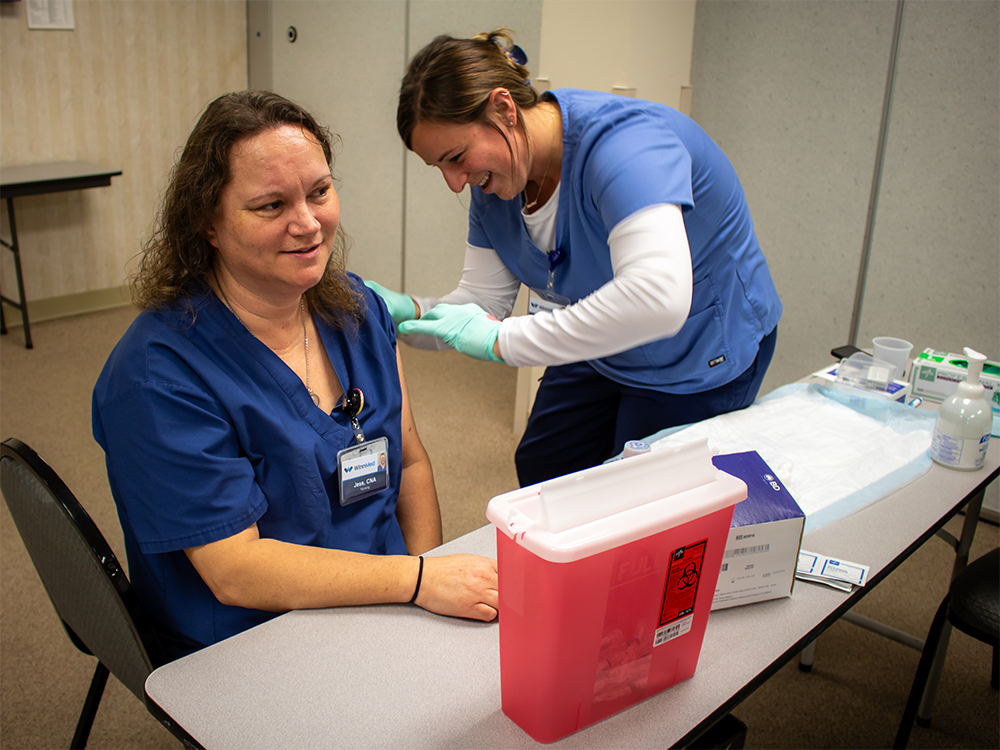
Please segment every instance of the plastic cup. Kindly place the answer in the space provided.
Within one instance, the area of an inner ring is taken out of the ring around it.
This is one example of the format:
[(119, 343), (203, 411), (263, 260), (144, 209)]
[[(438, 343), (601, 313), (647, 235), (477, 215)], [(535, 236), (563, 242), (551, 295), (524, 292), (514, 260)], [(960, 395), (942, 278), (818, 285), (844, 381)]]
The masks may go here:
[(894, 370), (892, 379), (902, 379), (909, 362), (909, 356), (912, 349), (912, 344), (906, 340), (890, 337), (874, 337), (872, 341), (874, 349), (874, 358), (891, 364)]

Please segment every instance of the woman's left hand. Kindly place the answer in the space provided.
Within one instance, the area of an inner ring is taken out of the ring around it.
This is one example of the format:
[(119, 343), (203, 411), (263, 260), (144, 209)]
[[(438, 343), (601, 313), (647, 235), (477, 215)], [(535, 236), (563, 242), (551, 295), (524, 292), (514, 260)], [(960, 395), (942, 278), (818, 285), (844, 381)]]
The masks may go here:
[(401, 323), (398, 328), (400, 334), (421, 334), (435, 336), (463, 354), (480, 360), (500, 362), (504, 361), (498, 355), (496, 344), (501, 322), (473, 302), (461, 305), (439, 304), (424, 313), (420, 319)]
[(425, 556), (420, 587), (415, 602), (417, 606), (437, 614), (474, 619), (488, 622), (494, 620), (498, 613), (498, 580), (497, 563), (494, 559), (468, 554), (454, 554), (443, 556)]

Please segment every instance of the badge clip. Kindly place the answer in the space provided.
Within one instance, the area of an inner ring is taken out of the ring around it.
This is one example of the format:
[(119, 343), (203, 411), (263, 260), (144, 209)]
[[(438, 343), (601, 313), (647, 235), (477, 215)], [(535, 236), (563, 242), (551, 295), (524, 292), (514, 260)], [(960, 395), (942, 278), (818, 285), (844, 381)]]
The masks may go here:
[(356, 441), (359, 445), (365, 441), (365, 437), (357, 418), (364, 405), (364, 396), (362, 391), (357, 388), (351, 388), (344, 394), (342, 408), (349, 418)]

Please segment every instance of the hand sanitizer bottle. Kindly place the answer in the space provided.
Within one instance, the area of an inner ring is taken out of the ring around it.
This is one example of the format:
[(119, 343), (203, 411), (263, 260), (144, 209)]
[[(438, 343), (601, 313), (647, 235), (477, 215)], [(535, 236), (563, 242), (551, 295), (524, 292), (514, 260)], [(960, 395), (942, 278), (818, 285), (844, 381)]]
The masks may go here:
[(983, 468), (992, 428), (992, 411), (979, 377), (987, 357), (967, 347), (963, 350), (969, 360), (966, 381), (958, 385), (957, 392), (942, 403), (938, 411), (929, 455), (935, 462), (950, 468), (962, 470), (974, 470)]

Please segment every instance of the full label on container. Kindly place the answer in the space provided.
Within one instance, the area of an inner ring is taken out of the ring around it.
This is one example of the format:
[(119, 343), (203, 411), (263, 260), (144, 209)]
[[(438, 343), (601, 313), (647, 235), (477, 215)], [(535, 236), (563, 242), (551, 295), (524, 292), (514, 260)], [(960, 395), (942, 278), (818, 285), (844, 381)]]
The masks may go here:
[(695, 604), (708, 539), (679, 548), (672, 553), (664, 590), (662, 607), (657, 630), (654, 639), (654, 646), (658, 646), (686, 633), (691, 629)]
[(933, 434), (930, 455), (933, 460), (944, 465), (963, 469), (976, 468), (981, 468), (984, 464), (989, 443), (990, 435), (986, 434), (980, 440), (956, 438), (935, 430)]

